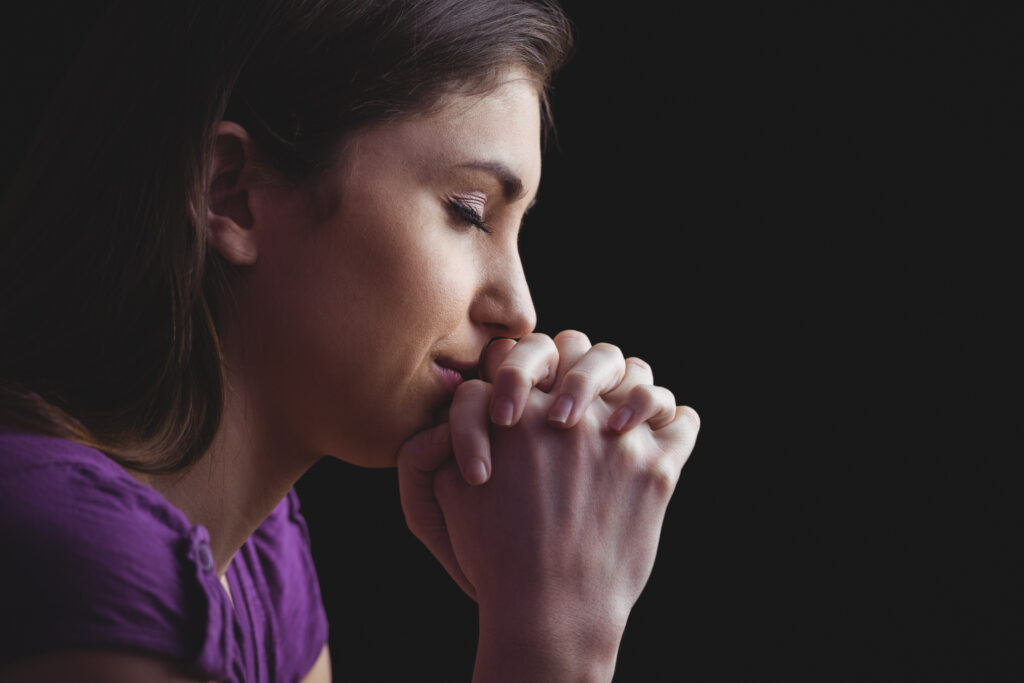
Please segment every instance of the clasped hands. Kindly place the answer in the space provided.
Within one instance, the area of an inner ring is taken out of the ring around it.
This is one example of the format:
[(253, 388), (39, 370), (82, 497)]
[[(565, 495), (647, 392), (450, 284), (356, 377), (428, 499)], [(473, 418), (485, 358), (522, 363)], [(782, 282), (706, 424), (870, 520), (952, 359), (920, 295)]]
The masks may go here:
[(666, 507), (696, 438), (700, 420), (692, 409), (677, 405), (670, 390), (654, 385), (651, 366), (609, 344), (592, 344), (581, 332), (565, 331), (552, 338), (535, 332), (519, 340), (501, 339), (490, 343), (481, 362), (481, 380), (470, 380), (457, 387), (447, 422), (414, 435), (400, 449), (397, 460), (402, 505), (409, 528), (424, 543), (463, 590), (479, 604), (481, 625), (516, 641), (543, 639), (563, 647), (616, 649), (628, 615), (652, 569)]

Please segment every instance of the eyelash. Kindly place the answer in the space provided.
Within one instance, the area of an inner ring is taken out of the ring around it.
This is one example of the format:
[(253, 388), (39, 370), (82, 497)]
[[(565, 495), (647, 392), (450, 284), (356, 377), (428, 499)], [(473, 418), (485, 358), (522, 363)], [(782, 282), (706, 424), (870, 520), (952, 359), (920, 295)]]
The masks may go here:
[(491, 228), (485, 223), (482, 216), (474, 209), (454, 199), (450, 199), (448, 202), (450, 208), (455, 217), (471, 225), (488, 234), (492, 232)]

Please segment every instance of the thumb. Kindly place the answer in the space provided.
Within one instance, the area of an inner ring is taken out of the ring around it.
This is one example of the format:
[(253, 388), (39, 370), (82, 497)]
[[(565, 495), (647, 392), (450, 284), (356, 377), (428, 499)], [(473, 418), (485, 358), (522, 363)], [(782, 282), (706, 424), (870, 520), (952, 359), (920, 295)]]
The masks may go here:
[(414, 535), (424, 544), (467, 595), (476, 600), (475, 590), (462, 571), (453, 551), (444, 517), (434, 494), (434, 473), (451, 455), (451, 440), (448, 422), (418, 433), (405, 442), (398, 451), (397, 462), (399, 490), (402, 508), (407, 525)]

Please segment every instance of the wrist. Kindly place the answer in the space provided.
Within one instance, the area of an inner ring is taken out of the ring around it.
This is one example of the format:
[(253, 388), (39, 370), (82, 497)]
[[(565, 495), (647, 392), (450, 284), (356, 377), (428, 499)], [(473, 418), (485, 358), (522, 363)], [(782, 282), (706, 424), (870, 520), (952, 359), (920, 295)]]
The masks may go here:
[(481, 602), (479, 638), (473, 683), (499, 683), (528, 681), (539, 683), (608, 683), (612, 678), (627, 615), (595, 614), (591, 606), (586, 606), (582, 615), (575, 610), (546, 609), (542, 610), (491, 610)]

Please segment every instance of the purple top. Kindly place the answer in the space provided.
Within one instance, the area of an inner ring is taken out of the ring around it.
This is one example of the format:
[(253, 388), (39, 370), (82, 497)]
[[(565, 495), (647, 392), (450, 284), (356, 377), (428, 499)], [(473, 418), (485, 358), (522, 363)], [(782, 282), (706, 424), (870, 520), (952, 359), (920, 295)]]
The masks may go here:
[(327, 643), (328, 625), (310, 552), (309, 534), (294, 489), (289, 493), (235, 555), (227, 574), (234, 605), (215, 573), (207, 529), (193, 524), (155, 490), (134, 480), (125, 470), (99, 451), (58, 438), (0, 431), (0, 666), (22, 657), (68, 648), (129, 649), (184, 661), (195, 676), (213, 680), (250, 683), (302, 681)]

